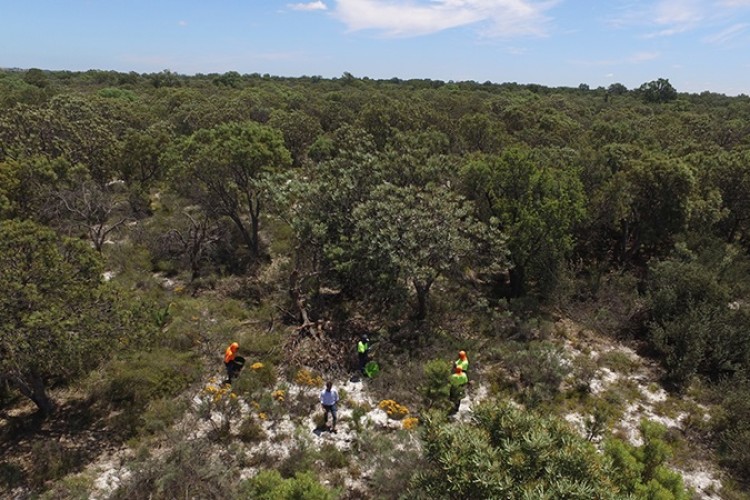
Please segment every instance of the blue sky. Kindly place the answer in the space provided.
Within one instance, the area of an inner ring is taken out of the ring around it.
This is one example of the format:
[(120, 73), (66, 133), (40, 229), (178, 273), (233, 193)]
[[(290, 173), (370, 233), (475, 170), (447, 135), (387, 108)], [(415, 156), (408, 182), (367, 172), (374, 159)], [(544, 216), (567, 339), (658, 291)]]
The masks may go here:
[(288, 76), (317, 75), (336, 78), (346, 72), (362, 78), (417, 78), (532, 83), (554, 86), (607, 86), (618, 81), (630, 88), (658, 78), (668, 78), (678, 91), (699, 92), (706, 90), (734, 95), (750, 93), (750, 0), (298, 0), (0, 0), (0, 67), (157, 72), (166, 69), (184, 74), (234, 71)]

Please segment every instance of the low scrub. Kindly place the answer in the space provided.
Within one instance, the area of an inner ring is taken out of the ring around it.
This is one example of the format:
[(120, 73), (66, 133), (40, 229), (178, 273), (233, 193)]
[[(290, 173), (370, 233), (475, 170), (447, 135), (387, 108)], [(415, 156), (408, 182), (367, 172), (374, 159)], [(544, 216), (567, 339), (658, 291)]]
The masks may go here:
[(278, 471), (262, 471), (256, 476), (241, 483), (237, 492), (238, 498), (252, 498), (258, 500), (293, 500), (297, 499), (314, 500), (335, 500), (338, 496), (337, 492), (320, 484), (312, 473), (300, 473), (290, 478), (284, 479)]
[(163, 429), (176, 417), (175, 406), (167, 404), (164, 398), (174, 398), (200, 378), (201, 366), (197, 357), (188, 353), (176, 353), (166, 349), (159, 349), (149, 352), (140, 352), (123, 359), (113, 361), (104, 369), (103, 378), (93, 393), (94, 400), (107, 403), (120, 412), (114, 418), (112, 424), (116, 432), (129, 436), (133, 435), (142, 428), (150, 432)]
[(172, 442), (173, 446), (169, 453), (160, 458), (147, 458), (133, 462), (129, 466), (132, 473), (129, 479), (109, 497), (114, 500), (156, 500), (182, 498), (225, 499), (238, 498), (229, 484), (233, 486), (237, 471), (235, 464), (222, 462), (221, 458), (226, 456), (213, 454), (210, 442), (201, 439), (189, 440), (178, 439)]

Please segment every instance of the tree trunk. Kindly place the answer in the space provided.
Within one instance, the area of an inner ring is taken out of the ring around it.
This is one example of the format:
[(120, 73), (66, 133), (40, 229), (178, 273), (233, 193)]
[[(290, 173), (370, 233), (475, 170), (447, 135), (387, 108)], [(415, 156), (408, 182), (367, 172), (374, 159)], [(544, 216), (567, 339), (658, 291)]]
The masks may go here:
[(415, 288), (417, 301), (417, 306), (415, 319), (420, 321), (425, 319), (427, 315), (429, 292), (432, 282), (432, 280), (424, 284), (422, 284), (414, 280), (413, 284)]
[(257, 257), (260, 251), (259, 244), (259, 216), (261, 208), (260, 200), (256, 200), (254, 204), (251, 201), (250, 206), (250, 211), (252, 230), (251, 235), (253, 243), (252, 247), (253, 255)]
[(14, 379), (15, 384), (21, 393), (33, 401), (43, 415), (48, 416), (54, 413), (56, 406), (53, 400), (47, 394), (43, 378), (34, 372), (24, 376), (17, 375)]
[(523, 296), (525, 293), (525, 270), (523, 266), (518, 265), (513, 267), (509, 270), (510, 292), (512, 298), (517, 298)]
[(623, 219), (620, 222), (620, 237), (618, 243), (617, 250), (617, 254), (619, 262), (623, 263), (626, 261), (627, 257), (628, 240), (630, 235), (629, 232), (629, 224), (627, 220)]
[(230, 219), (233, 221), (240, 232), (244, 242), (250, 251), (253, 252), (253, 255), (258, 255), (255, 253), (256, 246), (250, 234), (240, 218), (236, 215), (230, 215)]

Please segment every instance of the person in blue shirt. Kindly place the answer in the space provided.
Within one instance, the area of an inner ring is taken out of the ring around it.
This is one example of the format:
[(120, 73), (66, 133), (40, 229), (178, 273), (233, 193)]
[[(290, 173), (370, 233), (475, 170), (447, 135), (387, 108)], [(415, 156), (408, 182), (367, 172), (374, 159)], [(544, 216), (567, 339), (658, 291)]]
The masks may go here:
[(320, 393), (320, 402), (325, 412), (324, 417), (324, 425), (327, 425), (329, 412), (332, 416), (332, 421), (331, 432), (336, 432), (337, 414), (337, 404), (339, 400), (338, 392), (332, 388), (332, 382), (328, 381), (326, 384), (326, 388)]

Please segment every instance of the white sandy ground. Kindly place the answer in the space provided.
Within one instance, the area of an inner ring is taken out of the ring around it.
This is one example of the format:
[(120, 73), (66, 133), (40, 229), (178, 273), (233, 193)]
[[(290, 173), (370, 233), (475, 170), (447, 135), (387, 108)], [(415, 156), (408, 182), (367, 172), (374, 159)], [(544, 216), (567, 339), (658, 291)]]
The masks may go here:
[[(280, 419), (259, 421), (268, 437), (262, 442), (246, 446), (248, 454), (263, 453), (278, 459), (286, 458), (300, 442), (317, 449), (329, 443), (343, 452), (349, 451), (356, 438), (356, 431), (353, 427), (351, 402), (372, 408), (360, 418), (364, 428), (391, 430), (402, 428), (402, 422), (389, 418), (367, 392), (367, 383), (346, 381), (334, 386), (341, 392), (346, 394), (346, 399), (339, 404), (337, 432), (320, 431), (317, 426), (318, 408), (310, 415), (295, 423), (287, 414)], [(585, 356), (596, 359), (605, 351), (616, 349), (637, 363), (638, 369), (627, 377), (629, 381), (635, 381), (641, 397), (628, 405), (618, 426), (619, 431), (634, 445), (642, 444), (639, 428), (642, 418), (657, 421), (668, 428), (682, 429), (684, 412), (672, 417), (660, 415), (656, 409), (657, 404), (665, 401), (670, 397), (666, 391), (654, 385), (655, 376), (637, 354), (627, 347), (618, 345), (599, 345), (585, 353), (568, 342), (565, 347), (570, 357)], [(99, 500), (106, 499), (123, 481), (127, 481), (130, 472), (124, 464), (133, 452), (124, 448), (116, 452), (104, 455), (87, 469), (95, 478), (91, 499)], [(695, 490), (697, 498), (708, 500), (722, 500), (718, 493), (722, 487), (716, 471), (708, 464), (698, 462), (689, 469), (678, 470), (687, 486)], [(458, 413), (453, 417), (456, 421), (465, 422), (471, 418), (473, 408), (488, 397), (487, 386), (471, 386), (462, 402)], [(620, 381), (625, 376), (607, 368), (602, 368), (597, 371), (590, 385), (593, 394), (599, 394)], [(210, 421), (193, 417), (194, 421), (187, 425), (193, 438), (203, 437), (213, 428)], [(349, 491), (365, 491), (364, 483), (374, 472), (364, 468), (358, 478), (346, 478), (344, 484)], [(295, 398), (301, 394), (317, 398), (321, 389), (291, 384), (287, 387), (287, 399)], [(574, 412), (564, 418), (584, 436), (586, 416)], [(241, 478), (250, 478), (259, 472), (257, 468), (249, 467), (241, 470)], [(395, 445), (414, 448), (421, 445), (414, 434), (410, 442)], [(240, 419), (252, 410), (243, 402)], [(192, 401), (196, 408), (200, 400), (197, 395)], [(215, 413), (211, 418), (218, 422), (219, 416)]]
[[(334, 386), (342, 393), (346, 393), (346, 400), (339, 403), (337, 433), (322, 431), (317, 426), (318, 409), (300, 423), (295, 423), (287, 414), (276, 420), (263, 420), (259, 421), (267, 435), (263, 442), (247, 445), (246, 451), (250, 455), (262, 453), (280, 460), (288, 457), (292, 449), (302, 442), (317, 449), (327, 444), (331, 444), (341, 451), (349, 451), (356, 438), (356, 431), (353, 427), (352, 417), (353, 409), (347, 402), (353, 402), (360, 406), (365, 405), (372, 408), (361, 417), (360, 425), (366, 428), (384, 430), (397, 430), (403, 427), (402, 422), (388, 417), (387, 413), (378, 407), (378, 403), (367, 393), (366, 382), (346, 382)], [(114, 453), (104, 454), (87, 468), (87, 473), (95, 477), (91, 499), (96, 500), (107, 499), (132, 474), (125, 464), (134, 455), (131, 449), (123, 448)], [(459, 411), (453, 418), (458, 421), (468, 421), (471, 417), (473, 408), (489, 396), (486, 386), (477, 386), (470, 389), (462, 400)], [(183, 428), (189, 429), (189, 437), (195, 439), (205, 437), (213, 428), (211, 421), (191, 415), (186, 417), (191, 422), (181, 422)], [(364, 483), (375, 471), (364, 469), (358, 478), (345, 478), (345, 487), (350, 491), (366, 491)], [(322, 389), (288, 384), (286, 398), (294, 398), (301, 394), (317, 397)], [(421, 445), (415, 434), (410, 440), (396, 442), (395, 448), (413, 449)], [(242, 479), (252, 477), (260, 471), (255, 467), (248, 467), (239, 472)], [(252, 409), (242, 402), (241, 413), (234, 425)], [(192, 400), (193, 407), (197, 409), (201, 397), (197, 395)], [(211, 418), (214, 422), (220, 421), (220, 414), (214, 413)]]
[[(633, 446), (641, 446), (643, 442), (639, 429), (641, 420), (645, 419), (657, 422), (669, 429), (683, 430), (683, 422), (687, 415), (683, 411), (672, 417), (660, 414), (657, 410), (657, 405), (668, 400), (669, 394), (662, 388), (655, 385), (653, 381), (658, 379), (651, 367), (630, 348), (613, 342), (609, 345), (586, 346), (586, 353), (569, 342), (565, 343), (566, 350), (571, 357), (588, 356), (593, 360), (598, 359), (604, 352), (616, 351), (625, 355), (638, 366), (634, 373), (627, 375), (619, 374), (606, 367), (599, 368), (589, 386), (592, 394), (597, 395), (602, 393), (625, 378), (630, 382), (635, 382), (640, 398), (629, 403), (617, 428)], [(696, 498), (707, 500), (722, 500), (717, 492), (721, 490), (721, 482), (715, 469), (709, 464), (695, 461), (690, 469), (674, 469), (682, 475), (685, 485), (695, 490)], [(586, 435), (586, 416), (576, 413), (565, 415), (566, 420), (582, 435)], [(710, 416), (707, 412), (704, 417), (709, 420)]]

